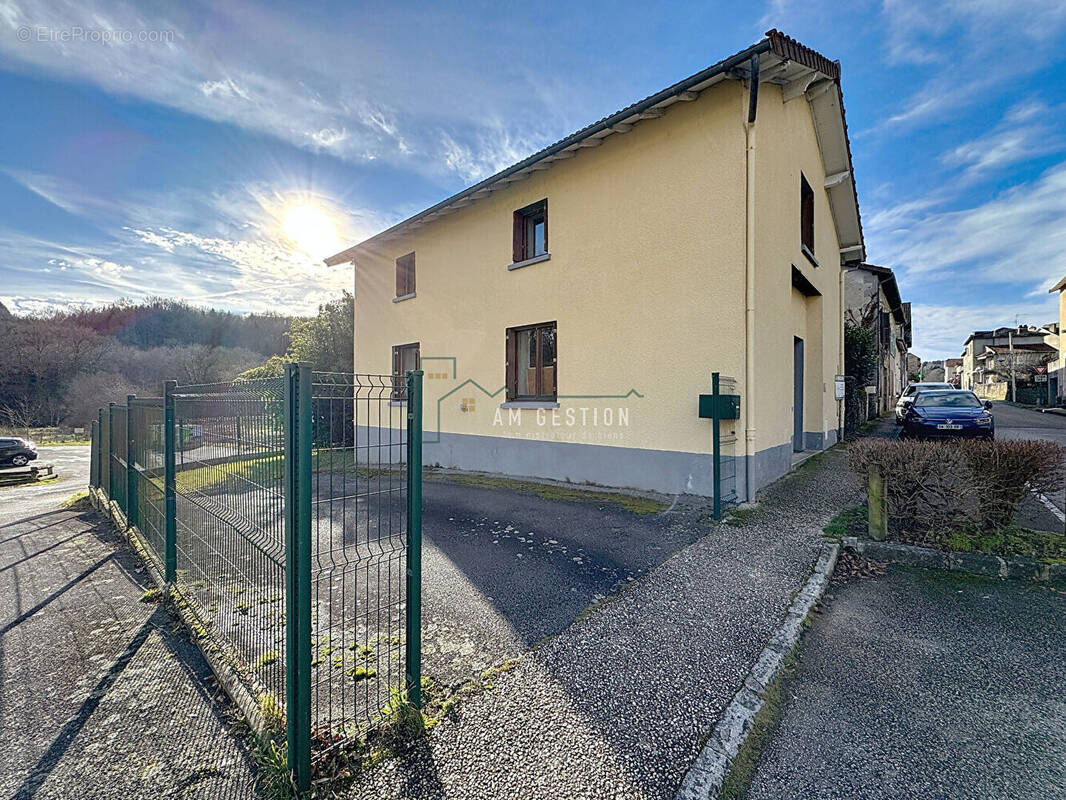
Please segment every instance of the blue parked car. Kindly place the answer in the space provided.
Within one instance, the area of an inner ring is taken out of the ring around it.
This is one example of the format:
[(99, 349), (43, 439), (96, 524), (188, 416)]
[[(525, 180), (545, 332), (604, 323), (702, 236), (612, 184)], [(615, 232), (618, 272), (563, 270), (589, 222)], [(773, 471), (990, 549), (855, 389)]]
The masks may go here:
[(919, 393), (906, 413), (900, 438), (938, 439), (957, 438), (973, 438), (994, 439), (994, 419), (991, 413), (992, 405), (990, 401), (982, 402), (972, 391), (958, 390), (936, 390)]

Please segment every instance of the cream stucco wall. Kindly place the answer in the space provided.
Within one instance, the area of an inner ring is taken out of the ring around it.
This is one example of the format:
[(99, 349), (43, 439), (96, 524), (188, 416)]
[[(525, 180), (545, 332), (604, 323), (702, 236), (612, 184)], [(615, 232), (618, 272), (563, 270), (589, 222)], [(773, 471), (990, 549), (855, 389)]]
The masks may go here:
[[(792, 403), (793, 335), (799, 335), (780, 322), (789, 318), (789, 304), (794, 302), (791, 274), (793, 264), (821, 294), (806, 299), (804, 431), (824, 434), (838, 428), (838, 402), (835, 398), (834, 376), (843, 372), (839, 356), (843, 325), (840, 288), (839, 246), (828, 199), (824, 190), (825, 175), (809, 108), (803, 97), (783, 103), (780, 87), (765, 85), (761, 89), (757, 123), (756, 300), (756, 352), (760, 381), (756, 389), (756, 438), (758, 450), (790, 442), (793, 430)], [(815, 191), (815, 267), (800, 250), (800, 172)]]
[[(745, 141), (746, 89), (727, 80), (703, 92), (696, 101), (670, 106), (663, 118), (640, 123), (628, 134), (608, 137), (605, 142), (382, 245), (370, 244), (356, 260), (356, 372), (389, 373), (392, 345), (419, 341), (425, 378), (425, 429), (428, 443), (437, 433), (583, 443), (649, 450), (707, 454), (711, 449), (711, 423), (697, 417), (697, 395), (708, 391), (713, 370), (738, 379), (737, 392), (745, 395)], [(792, 442), (792, 328), (780, 323), (792, 314), (791, 264), (801, 267), (823, 296), (804, 299), (801, 317), (808, 343), (807, 432), (837, 428), (833, 390), (841, 332), (838, 250), (810, 113), (804, 98), (784, 104), (776, 87), (763, 86), (758, 123), (756, 238), (756, 449), (762, 450)], [(557, 321), (559, 410), (553, 421), (552, 411), (500, 409), (505, 379), (505, 330), (511, 326)], [(549, 261), (510, 271), (513, 210), (547, 199)], [(799, 170), (815, 188), (818, 269), (804, 261), (799, 249)], [(396, 257), (416, 252), (416, 298), (393, 304)], [(723, 431), (738, 433), (737, 454), (743, 455), (745, 419)], [(564, 458), (550, 477), (570, 477)], [(612, 409), (613, 425), (603, 425), (603, 410)], [(619, 424), (619, 408), (626, 410), (628, 425)]]

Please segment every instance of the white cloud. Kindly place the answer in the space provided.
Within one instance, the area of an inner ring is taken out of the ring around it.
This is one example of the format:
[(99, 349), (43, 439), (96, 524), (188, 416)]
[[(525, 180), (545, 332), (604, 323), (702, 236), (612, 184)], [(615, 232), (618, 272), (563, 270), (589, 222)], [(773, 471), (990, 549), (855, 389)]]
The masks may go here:
[[(882, 10), (886, 38), (885, 61), (890, 65), (926, 66), (931, 77), (918, 87), (901, 109), (888, 116), (887, 125), (908, 126), (929, 122), (946, 113), (986, 99), (989, 92), (1041, 68), (1059, 55), (1056, 40), (1066, 27), (1066, 4), (1058, 0), (1018, 0), (1008, 3), (997, 0), (941, 0), (937, 2), (916, 3), (911, 0), (884, 0)], [(1024, 57), (1007, 57), (1011, 53), (1025, 53)]]
[(1060, 126), (1050, 123), (1061, 119), (1066, 111), (1063, 107), (1051, 108), (1037, 101), (1027, 101), (1008, 110), (1002, 122), (990, 131), (976, 138), (958, 145), (941, 156), (941, 162), (950, 167), (963, 168), (961, 179), (966, 182), (978, 179), (992, 172), (1045, 155), (1066, 149), (1066, 136)]
[[(972, 207), (948, 210), (941, 200), (929, 198), (907, 201), (871, 214), (865, 229), (869, 251), (877, 255), (877, 261), (897, 269), (904, 296), (924, 298), (914, 306), (915, 350), (925, 357), (954, 357), (970, 331), (1014, 323), (1016, 315), (1022, 323), (1041, 324), (1057, 319), (1057, 302), (1046, 290), (1066, 274), (1066, 161), (1029, 183), (1016, 186)], [(975, 298), (983, 296), (994, 298), (1017, 296), (1017, 303), (1007, 304), (995, 299), (991, 303), (953, 304), (946, 298)], [(945, 303), (928, 302), (928, 298), (945, 298)]]
[(1057, 299), (1046, 294), (1042, 299), (1022, 301), (1015, 304), (941, 305), (934, 303), (915, 304), (912, 308), (915, 342), (913, 350), (924, 359), (958, 358), (969, 334), (975, 330), (1022, 324), (1042, 325), (1058, 320)]
[[(139, 99), (271, 137), (314, 152), (323, 152), (356, 164), (381, 159), (436, 176), (455, 166), (464, 178), (500, 161), (509, 148), (527, 153), (586, 120), (589, 97), (599, 98), (604, 86), (576, 87), (568, 82), (562, 98), (541, 95), (547, 45), (528, 55), (494, 61), (494, 69), (485, 69), (485, 53), (469, 45), (474, 37), (490, 37), (492, 20), (459, 20), (447, 9), (396, 10), (390, 25), (374, 10), (354, 5), (337, 11), (344, 21), (315, 27), (295, 9), (246, 5), (203, 8), (195, 2), (150, 8), (127, 0), (0, 0), (0, 53), (6, 67), (95, 85), (112, 94)], [(167, 32), (168, 41), (114, 41), (58, 40), (51, 35), (77, 28)], [(17, 30), (25, 27), (48, 34), (44, 40), (18, 41)], [(448, 136), (466, 156), (446, 149)], [(537, 138), (549, 120), (552, 135)]]

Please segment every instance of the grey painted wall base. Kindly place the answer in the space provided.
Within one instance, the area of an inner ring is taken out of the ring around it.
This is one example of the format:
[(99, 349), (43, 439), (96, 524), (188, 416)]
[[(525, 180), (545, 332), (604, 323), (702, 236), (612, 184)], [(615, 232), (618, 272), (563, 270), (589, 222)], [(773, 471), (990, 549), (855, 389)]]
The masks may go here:
[[(435, 434), (427, 434), (423, 444), (424, 461), (428, 465), (475, 471), (483, 471), (522, 477), (532, 477), (654, 491), (670, 494), (685, 493), (713, 497), (713, 459), (710, 453), (693, 453), (504, 437), (441, 433), (438, 441), (433, 441)], [(752, 493), (790, 471), (792, 464), (792, 445), (787, 443), (755, 453), (751, 463)], [(735, 487), (738, 498), (746, 499), (745, 455), (732, 459), (735, 465)]]

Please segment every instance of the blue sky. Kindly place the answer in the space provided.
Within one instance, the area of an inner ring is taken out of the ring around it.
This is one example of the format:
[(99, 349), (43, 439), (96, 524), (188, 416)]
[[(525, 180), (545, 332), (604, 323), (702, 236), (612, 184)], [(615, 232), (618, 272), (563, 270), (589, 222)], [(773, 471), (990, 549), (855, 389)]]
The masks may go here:
[(320, 261), (334, 246), (351, 244), (607, 114), (757, 41), (773, 26), (842, 63), (844, 92), (870, 261), (897, 269), (903, 295), (915, 306), (915, 351), (927, 358), (957, 355), (967, 330), (1021, 321), (1041, 323), (1057, 318), (1057, 305), (1046, 291), (1066, 270), (1066, 4), (1047, 0), (836, 3), (782, 0), (761, 4), (682, 3), (650, 9), (646, 3), (352, 3), (344, 4), (71, 2), (0, 0), (0, 301), (24, 313), (64, 304), (163, 295), (236, 311), (273, 310), (304, 313), (351, 283), (350, 270), (325, 268)]

